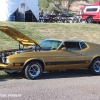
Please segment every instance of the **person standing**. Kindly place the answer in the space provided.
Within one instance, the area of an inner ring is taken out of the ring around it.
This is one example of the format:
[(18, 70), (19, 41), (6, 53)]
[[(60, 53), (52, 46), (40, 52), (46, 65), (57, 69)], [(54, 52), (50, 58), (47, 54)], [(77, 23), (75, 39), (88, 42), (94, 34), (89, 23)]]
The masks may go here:
[(44, 22), (44, 11), (42, 10), (39, 15), (39, 18), (40, 22)]

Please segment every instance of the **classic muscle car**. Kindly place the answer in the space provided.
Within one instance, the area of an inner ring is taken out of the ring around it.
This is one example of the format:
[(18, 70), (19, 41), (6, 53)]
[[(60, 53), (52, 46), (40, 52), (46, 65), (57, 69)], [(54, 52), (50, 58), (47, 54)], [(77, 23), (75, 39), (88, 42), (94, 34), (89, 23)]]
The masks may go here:
[[(49, 71), (60, 70), (73, 69), (84, 68), (88, 68), (90, 73), (96, 75), (100, 75), (100, 45), (98, 44), (88, 42), (84, 41), (76, 40), (69, 40), (51, 39), (47, 39), (42, 42), (39, 44), (33, 40), (22, 33), (10, 27), (6, 26), (0, 26), (0, 30), (14, 39), (19, 42), (19, 44), (24, 45), (23, 46), (23, 48), (20, 47), (20, 45), (18, 49), (6, 50), (1, 50), (0, 53), (0, 69), (3, 70), (8, 73), (23, 72), (28, 79), (36, 79), (40, 77), (42, 75), (43, 71)], [(24, 47), (28, 47), (29, 45), (29, 49)]]

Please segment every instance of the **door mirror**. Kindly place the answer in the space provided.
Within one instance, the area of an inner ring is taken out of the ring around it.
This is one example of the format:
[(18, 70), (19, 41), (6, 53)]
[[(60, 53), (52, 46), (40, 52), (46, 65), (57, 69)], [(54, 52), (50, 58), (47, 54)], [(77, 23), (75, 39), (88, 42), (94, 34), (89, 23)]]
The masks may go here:
[(66, 47), (64, 47), (60, 50), (66, 51)]

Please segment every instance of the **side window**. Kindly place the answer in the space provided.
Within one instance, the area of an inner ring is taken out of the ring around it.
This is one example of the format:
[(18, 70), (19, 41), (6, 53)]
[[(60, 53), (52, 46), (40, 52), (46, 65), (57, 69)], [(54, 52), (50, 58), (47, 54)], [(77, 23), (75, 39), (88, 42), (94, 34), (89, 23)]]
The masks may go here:
[(93, 12), (97, 11), (97, 8), (93, 8), (92, 11), (95, 11)]
[(72, 50), (70, 51), (77, 50), (81, 50), (79, 43), (80, 42), (66, 42), (64, 43), (66, 47), (66, 50)]
[(89, 12), (96, 12), (98, 8), (87, 8), (86, 11)]
[(81, 48), (83, 49), (87, 48), (87, 46), (84, 42), (80, 42)]
[(86, 9), (87, 13), (88, 12), (92, 10), (89, 8)]

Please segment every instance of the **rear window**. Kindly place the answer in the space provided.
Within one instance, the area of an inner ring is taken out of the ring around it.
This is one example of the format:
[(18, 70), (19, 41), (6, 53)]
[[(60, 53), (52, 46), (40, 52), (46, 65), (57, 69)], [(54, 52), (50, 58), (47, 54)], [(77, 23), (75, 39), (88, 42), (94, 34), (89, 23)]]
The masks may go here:
[(96, 12), (98, 8), (87, 8), (86, 11), (89, 12)]

